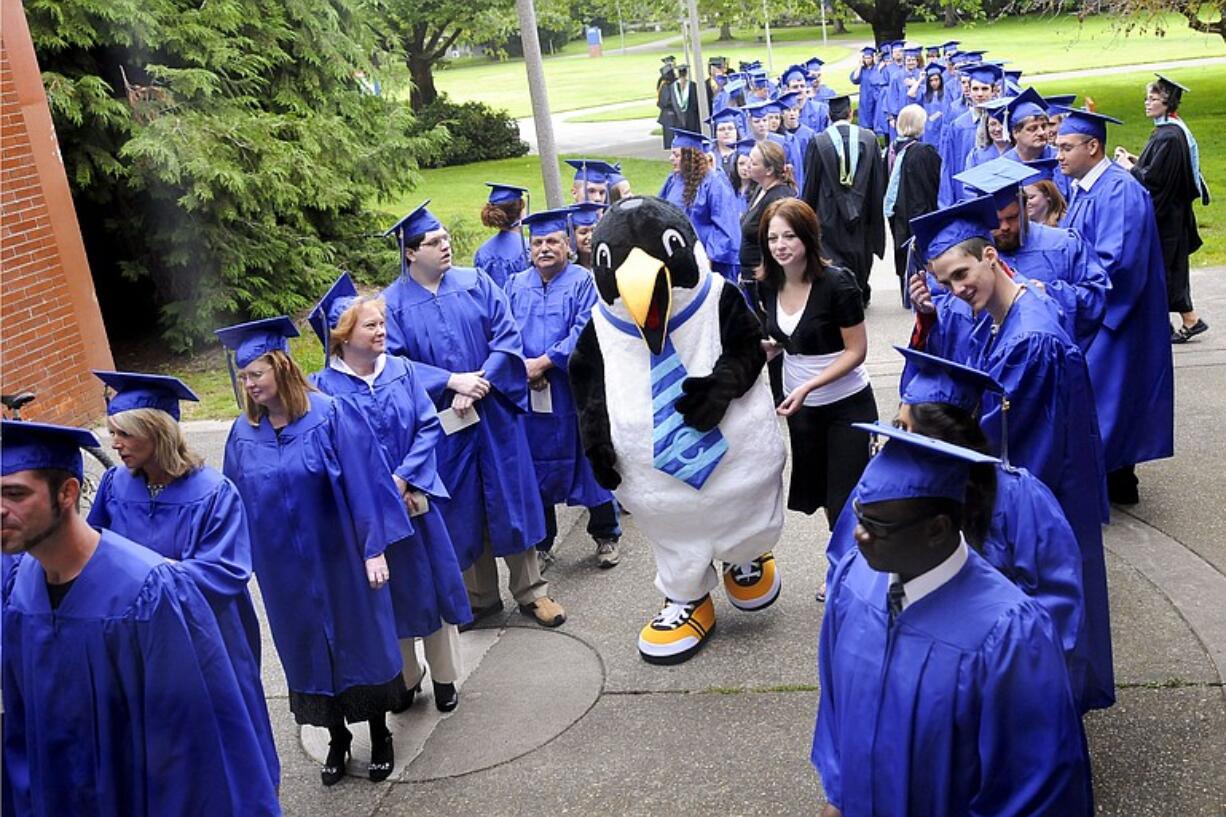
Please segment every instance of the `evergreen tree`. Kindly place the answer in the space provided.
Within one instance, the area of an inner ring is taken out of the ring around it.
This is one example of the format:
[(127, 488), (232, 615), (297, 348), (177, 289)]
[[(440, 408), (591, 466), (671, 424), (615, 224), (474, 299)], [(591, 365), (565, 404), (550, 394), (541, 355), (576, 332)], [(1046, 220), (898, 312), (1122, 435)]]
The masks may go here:
[(361, 276), (395, 267), (394, 251), (377, 233), (388, 217), (370, 211), (370, 202), (396, 195), (417, 182), (418, 159), (437, 150), (443, 132), (411, 137), (412, 114), (407, 106), (369, 93), (366, 80), (375, 39), (360, 0), (27, 0), (26, 9), (91, 264), (111, 333), (121, 335), (134, 324), (148, 332), (150, 311), (156, 308), (163, 337), (174, 349), (186, 349), (226, 321), (303, 310), (344, 267)]

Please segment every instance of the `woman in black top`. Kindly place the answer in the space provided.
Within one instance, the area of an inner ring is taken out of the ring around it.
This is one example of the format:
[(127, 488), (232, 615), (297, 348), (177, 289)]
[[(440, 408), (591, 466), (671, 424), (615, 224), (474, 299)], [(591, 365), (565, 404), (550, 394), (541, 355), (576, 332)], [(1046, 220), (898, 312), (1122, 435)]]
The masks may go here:
[(771, 356), (782, 353), (784, 398), (777, 411), (787, 418), (792, 452), (792, 469), (787, 508), (809, 514), (823, 507), (831, 530), (868, 462), (870, 451), (865, 435), (851, 428), (851, 422), (873, 422), (879, 416), (864, 364), (868, 347), (861, 292), (853, 274), (820, 258), (820, 231), (815, 212), (801, 199), (786, 199), (773, 203), (763, 215), (759, 241), (770, 250), (764, 259), (764, 276), (759, 289)]
[(911, 237), (910, 220), (937, 209), (942, 161), (937, 149), (923, 140), (927, 118), (924, 108), (915, 104), (905, 106), (899, 113), (896, 124), (898, 136), (889, 150), (889, 180), (887, 184), (884, 213), (889, 220), (894, 244), (895, 271), (899, 278), (904, 308), (909, 304), (905, 296), (909, 280), (906, 267), (907, 250), (903, 245)]
[(742, 237), (740, 252), (740, 265), (742, 281), (752, 280), (763, 263), (763, 250), (759, 243), (759, 229), (763, 214), (768, 206), (778, 199), (797, 196), (792, 170), (787, 166), (785, 150), (778, 143), (767, 140), (760, 142), (751, 149), (749, 155), (749, 177), (755, 186), (748, 198), (748, 208), (741, 221)]

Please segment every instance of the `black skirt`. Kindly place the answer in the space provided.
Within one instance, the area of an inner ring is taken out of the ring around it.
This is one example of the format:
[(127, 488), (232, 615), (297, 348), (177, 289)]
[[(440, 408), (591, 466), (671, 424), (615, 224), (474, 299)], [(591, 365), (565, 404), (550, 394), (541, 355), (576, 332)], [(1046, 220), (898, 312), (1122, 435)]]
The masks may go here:
[(326, 727), (337, 727), (346, 724), (379, 719), (401, 701), (407, 690), (402, 674), (398, 672), (395, 677), (384, 683), (375, 685), (361, 685), (347, 688), (335, 696), (313, 693), (306, 693), (290, 690), (289, 696), (290, 708), (298, 724)]
[(871, 386), (867, 386), (854, 394), (830, 404), (818, 406), (804, 406), (787, 418), (791, 448), (792, 467), (788, 499), (788, 509), (811, 515), (823, 507), (831, 530), (868, 463), (870, 456), (870, 435), (851, 427), (854, 422), (872, 422), (878, 420), (878, 412)]

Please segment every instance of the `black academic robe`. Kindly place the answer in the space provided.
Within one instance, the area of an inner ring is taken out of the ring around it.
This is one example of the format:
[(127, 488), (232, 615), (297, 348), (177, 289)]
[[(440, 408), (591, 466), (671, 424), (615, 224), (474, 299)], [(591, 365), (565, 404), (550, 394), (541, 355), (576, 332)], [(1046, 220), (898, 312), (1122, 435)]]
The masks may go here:
[[(868, 282), (873, 256), (883, 257), (885, 245), (883, 202), (887, 180), (884, 164), (873, 131), (859, 128), (859, 158), (851, 186), (846, 188), (840, 183), (839, 156), (827, 131), (819, 132), (810, 142), (805, 155), (803, 199), (816, 211), (822, 228), (822, 247), (830, 259), (854, 273), (867, 302), (870, 294)], [(838, 123), (837, 127), (843, 137), (843, 155), (849, 156), (849, 134), (847, 123)]]
[(678, 128), (694, 132), (700, 132), (699, 91), (693, 82), (686, 82), (682, 92), (680, 83), (674, 81), (661, 88), (658, 98), (658, 106), (661, 112), (658, 120), (663, 128), (664, 147), (667, 149), (672, 147), (672, 130)]
[(1179, 125), (1167, 124), (1156, 126), (1132, 170), (1132, 174), (1149, 192), (1153, 203), (1167, 276), (1166, 282), (1169, 310), (1182, 313), (1192, 311), (1189, 278), (1189, 256), (1202, 245), (1193, 210), (1193, 202), (1200, 197), (1200, 190), (1192, 170), (1187, 141)]

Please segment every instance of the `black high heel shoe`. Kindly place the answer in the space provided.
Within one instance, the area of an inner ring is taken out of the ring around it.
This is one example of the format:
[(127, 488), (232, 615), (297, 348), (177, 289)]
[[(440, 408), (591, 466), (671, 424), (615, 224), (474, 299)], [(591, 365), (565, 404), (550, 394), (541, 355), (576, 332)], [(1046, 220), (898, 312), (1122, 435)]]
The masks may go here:
[(441, 684), (437, 682), (432, 682), (436, 709), (441, 712), (446, 713), (454, 711), (458, 707), (459, 697), (458, 692), (454, 683)]
[(371, 760), (368, 767), (369, 779), (373, 782), (381, 782), (389, 777), (394, 765), (394, 749), (392, 736), (388, 734), (381, 739), (372, 741)]
[(332, 786), (341, 780), (346, 775), (346, 762), (349, 755), (352, 741), (351, 734), (347, 739), (330, 741), (328, 753), (324, 764), (321, 768), (321, 779), (324, 786)]
[[(407, 689), (395, 706), (390, 709), (392, 714), (400, 714), (410, 709), (415, 699), (415, 695), (421, 692), (421, 678), (414, 686)], [(422, 677), (424, 678), (424, 672)]]

